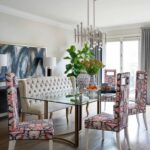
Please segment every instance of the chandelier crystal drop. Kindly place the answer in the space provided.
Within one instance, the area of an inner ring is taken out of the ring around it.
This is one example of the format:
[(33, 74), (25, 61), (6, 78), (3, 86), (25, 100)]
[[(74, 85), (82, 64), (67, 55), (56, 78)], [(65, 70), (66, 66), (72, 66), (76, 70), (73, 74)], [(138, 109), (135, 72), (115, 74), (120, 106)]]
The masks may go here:
[(95, 1), (97, 0), (93, 0), (93, 25), (89, 25), (89, 0), (87, 0), (87, 25), (86, 29), (84, 26), (83, 28), (83, 24), (82, 22), (79, 24), (77, 26), (74, 30), (75, 43), (76, 42), (81, 44), (81, 47), (85, 42), (89, 43), (91, 50), (96, 49), (101, 50), (102, 48), (102, 33), (99, 29), (95, 29)]

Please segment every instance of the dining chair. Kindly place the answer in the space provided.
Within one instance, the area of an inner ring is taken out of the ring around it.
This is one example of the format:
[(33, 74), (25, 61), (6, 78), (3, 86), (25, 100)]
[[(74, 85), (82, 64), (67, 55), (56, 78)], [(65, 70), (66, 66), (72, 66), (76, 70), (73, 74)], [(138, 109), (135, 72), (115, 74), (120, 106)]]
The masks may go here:
[(116, 86), (116, 69), (105, 69), (104, 74), (104, 83), (108, 83), (110, 85), (114, 87)]
[(104, 142), (104, 131), (109, 131), (116, 132), (116, 136), (118, 147), (119, 150), (121, 150), (120, 137), (120, 132), (123, 128), (128, 147), (130, 150), (130, 147), (128, 135), (128, 107), (129, 89), (129, 81), (130, 73), (120, 73), (118, 74), (117, 75), (117, 89), (115, 103), (113, 108), (114, 112), (114, 114), (102, 113), (91, 117), (85, 120), (85, 137), (87, 138), (86, 141), (86, 147), (88, 150), (88, 129), (91, 129), (102, 130), (102, 139)]
[(128, 115), (136, 115), (137, 121), (140, 126), (139, 118), (138, 114), (142, 113), (143, 114), (143, 118), (146, 130), (148, 129), (146, 118), (146, 106), (147, 90), (147, 73), (144, 71), (137, 71), (136, 74), (136, 83), (135, 96), (135, 100), (129, 101), (130, 102), (128, 108)]
[(105, 93), (101, 95), (101, 101), (104, 102), (105, 102), (104, 105), (104, 111), (106, 108), (106, 102), (114, 102), (115, 100), (115, 94), (110, 92), (114, 90), (115, 90), (116, 86), (116, 69), (105, 69), (104, 72), (104, 83), (102, 83), (102, 92)]
[(16, 84), (15, 75), (12, 73), (7, 73), (6, 76), (7, 95), (8, 107), (8, 125), (9, 143), (8, 150), (14, 150), (15, 148), (16, 139), (17, 140), (49, 140), (49, 150), (52, 150), (53, 148), (53, 142), (52, 140), (54, 133), (53, 125), (52, 120), (34, 120), (26, 122), (19, 122), (18, 107), (17, 92), (16, 88)]

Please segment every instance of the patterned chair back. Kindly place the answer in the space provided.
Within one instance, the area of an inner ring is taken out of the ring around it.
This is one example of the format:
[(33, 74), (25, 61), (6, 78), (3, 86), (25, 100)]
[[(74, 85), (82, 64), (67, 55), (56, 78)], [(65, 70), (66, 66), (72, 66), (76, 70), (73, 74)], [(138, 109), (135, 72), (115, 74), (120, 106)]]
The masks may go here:
[(7, 73), (6, 75), (6, 79), (7, 93), (8, 109), (8, 123), (9, 131), (13, 131), (17, 128), (19, 121), (18, 110), (18, 106), (17, 93), (16, 84), (15, 75), (12, 73)]
[(104, 82), (107, 83), (112, 86), (116, 86), (116, 70), (114, 69), (105, 69), (104, 76)]
[(137, 71), (136, 74), (136, 83), (135, 96), (135, 100), (138, 105), (139, 111), (144, 112), (146, 111), (146, 106), (147, 90), (147, 73), (143, 71)]
[(121, 73), (117, 74), (117, 84), (116, 101), (114, 107), (114, 113), (115, 119), (118, 124), (118, 128), (117, 131), (119, 131), (125, 127), (127, 126), (128, 120), (128, 108), (129, 92), (129, 83), (130, 73), (126, 72), (128, 73)]

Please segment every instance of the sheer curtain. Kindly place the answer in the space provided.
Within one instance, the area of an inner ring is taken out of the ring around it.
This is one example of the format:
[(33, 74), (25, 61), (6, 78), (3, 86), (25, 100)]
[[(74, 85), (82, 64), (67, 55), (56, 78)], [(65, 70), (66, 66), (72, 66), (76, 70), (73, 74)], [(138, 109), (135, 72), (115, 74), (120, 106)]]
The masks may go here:
[(148, 82), (147, 86), (148, 84), (147, 97), (147, 104), (150, 104), (150, 28), (143, 28), (142, 30), (142, 34), (141, 49), (142, 47), (141, 54), (141, 66), (142, 70), (143, 70), (147, 71), (148, 75)]

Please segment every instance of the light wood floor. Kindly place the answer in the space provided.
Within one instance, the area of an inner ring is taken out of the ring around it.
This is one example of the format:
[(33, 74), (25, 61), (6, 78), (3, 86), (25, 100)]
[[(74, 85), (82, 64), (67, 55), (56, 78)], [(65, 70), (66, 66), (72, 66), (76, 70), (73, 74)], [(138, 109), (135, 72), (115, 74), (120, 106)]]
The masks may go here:
[[(130, 140), (131, 150), (150, 150), (150, 106), (147, 106), (147, 121), (149, 130), (147, 132), (145, 129), (143, 121), (142, 115), (140, 115), (140, 126), (137, 125), (136, 117), (134, 116), (130, 116), (129, 119), (129, 136)], [(116, 138), (115, 133), (109, 132), (105, 132), (105, 138), (104, 143), (102, 143), (101, 138), (101, 131), (95, 130), (90, 130), (89, 133), (89, 150), (117, 150)], [(67, 125), (65, 117), (65, 111), (63, 110), (64, 111), (55, 112), (53, 118), (55, 129), (55, 134), (69, 130), (73, 130), (74, 126), (74, 111), (70, 116), (70, 121), (68, 127)], [(48, 142), (43, 140), (43, 141), (38, 140), (34, 141), (30, 140), (32, 141), (17, 141), (16, 145), (15, 150), (48, 150)], [(7, 150), (8, 148), (8, 130), (7, 119), (2, 119), (4, 120), (0, 120), (0, 150)], [(84, 123), (83, 125), (83, 129), (80, 133), (80, 144), (78, 148), (76, 149), (69, 146), (63, 143), (58, 142), (54, 142), (54, 150), (85, 150), (85, 146), (84, 127)], [(124, 137), (123, 130), (121, 133), (121, 142), (122, 150), (127, 150), (126, 141), (125, 143)], [(94, 103), (90, 105), (90, 115), (92, 115), (96, 114), (96, 104)], [(111, 107), (112, 103), (107, 103), (106, 111), (108, 112), (112, 112), (112, 111)], [(86, 116), (85, 111), (85, 106), (84, 109), (83, 114), (83, 118), (84, 120)], [(35, 116), (28, 116), (27, 119), (31, 119), (36, 118)], [(69, 139), (73, 140), (73, 135), (66, 137)]]

